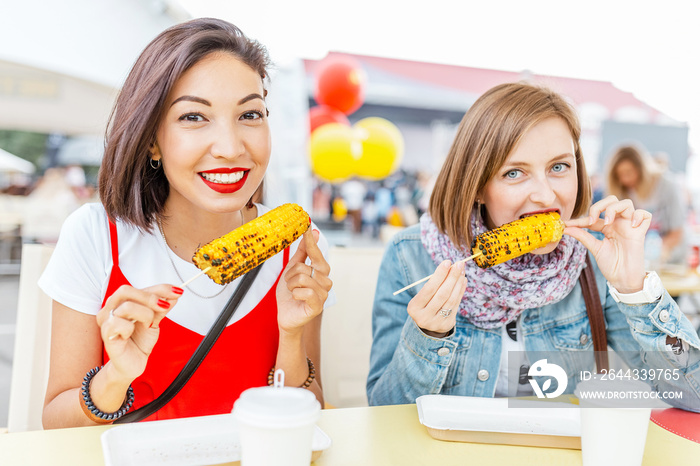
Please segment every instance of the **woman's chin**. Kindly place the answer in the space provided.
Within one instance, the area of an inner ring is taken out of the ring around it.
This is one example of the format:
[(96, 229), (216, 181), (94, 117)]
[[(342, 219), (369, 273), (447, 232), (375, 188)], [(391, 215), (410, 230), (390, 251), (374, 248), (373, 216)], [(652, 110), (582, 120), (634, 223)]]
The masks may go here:
[(531, 254), (539, 254), (537, 255), (547, 254), (555, 250), (559, 243), (559, 241), (558, 241), (547, 244), (546, 246), (531, 251)]

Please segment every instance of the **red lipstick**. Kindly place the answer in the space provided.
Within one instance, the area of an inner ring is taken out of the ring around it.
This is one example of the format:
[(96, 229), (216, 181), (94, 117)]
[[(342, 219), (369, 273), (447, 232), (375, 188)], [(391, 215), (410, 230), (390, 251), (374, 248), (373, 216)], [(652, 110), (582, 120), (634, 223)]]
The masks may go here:
[[(238, 168), (219, 168), (205, 171), (199, 173), (201, 180), (210, 188), (218, 193), (227, 194), (233, 193), (241, 189), (246, 182), (249, 171), (248, 169)], [(234, 183), (217, 183), (209, 181), (201, 174), (206, 173), (231, 173), (240, 172), (244, 171), (243, 177), (238, 181)]]

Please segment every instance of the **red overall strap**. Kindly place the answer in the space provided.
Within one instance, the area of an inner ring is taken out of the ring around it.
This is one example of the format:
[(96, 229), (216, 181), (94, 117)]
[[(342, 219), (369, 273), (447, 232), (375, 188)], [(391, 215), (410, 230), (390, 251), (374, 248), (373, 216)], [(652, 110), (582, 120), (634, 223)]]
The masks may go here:
[(107, 288), (104, 299), (102, 303), (103, 308), (108, 298), (122, 285), (131, 285), (123, 274), (119, 266), (118, 238), (116, 225), (110, 220), (109, 223), (110, 238), (112, 262), (113, 263)]

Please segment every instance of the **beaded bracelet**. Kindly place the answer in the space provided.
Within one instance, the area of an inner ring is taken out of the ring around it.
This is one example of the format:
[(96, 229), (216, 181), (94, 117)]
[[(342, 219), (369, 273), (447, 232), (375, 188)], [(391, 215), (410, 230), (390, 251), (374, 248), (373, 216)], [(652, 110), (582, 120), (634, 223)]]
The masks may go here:
[[(299, 388), (308, 388), (315, 379), (315, 367), (313, 362), (307, 357), (307, 360), (309, 372), (308, 376), (306, 380)], [(273, 387), (274, 383), (274, 379), (275, 367), (273, 366), (268, 375), (268, 385)]]
[(134, 400), (134, 392), (130, 385), (127, 391), (126, 397), (120, 409), (112, 413), (105, 413), (99, 410), (94, 404), (91, 398), (89, 390), (91, 381), (103, 366), (92, 368), (88, 371), (82, 382), (82, 388), (80, 392), (81, 407), (88, 418), (94, 422), (104, 424), (112, 422), (120, 418), (129, 411), (133, 404)]

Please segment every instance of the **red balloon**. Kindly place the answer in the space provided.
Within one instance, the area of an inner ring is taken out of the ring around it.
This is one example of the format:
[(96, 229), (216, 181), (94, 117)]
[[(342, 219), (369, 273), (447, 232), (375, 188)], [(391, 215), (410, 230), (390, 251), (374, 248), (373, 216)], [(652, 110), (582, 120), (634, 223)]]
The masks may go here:
[(346, 114), (350, 114), (359, 108), (364, 100), (366, 79), (363, 69), (357, 60), (349, 57), (330, 57), (325, 59), (320, 63), (316, 73), (316, 87), (314, 97), (317, 102), (334, 108)]
[(321, 105), (310, 108), (309, 112), (310, 128), (310, 132), (313, 132), (319, 126), (330, 123), (337, 123), (350, 126), (350, 122), (344, 113), (334, 108), (324, 105)]

